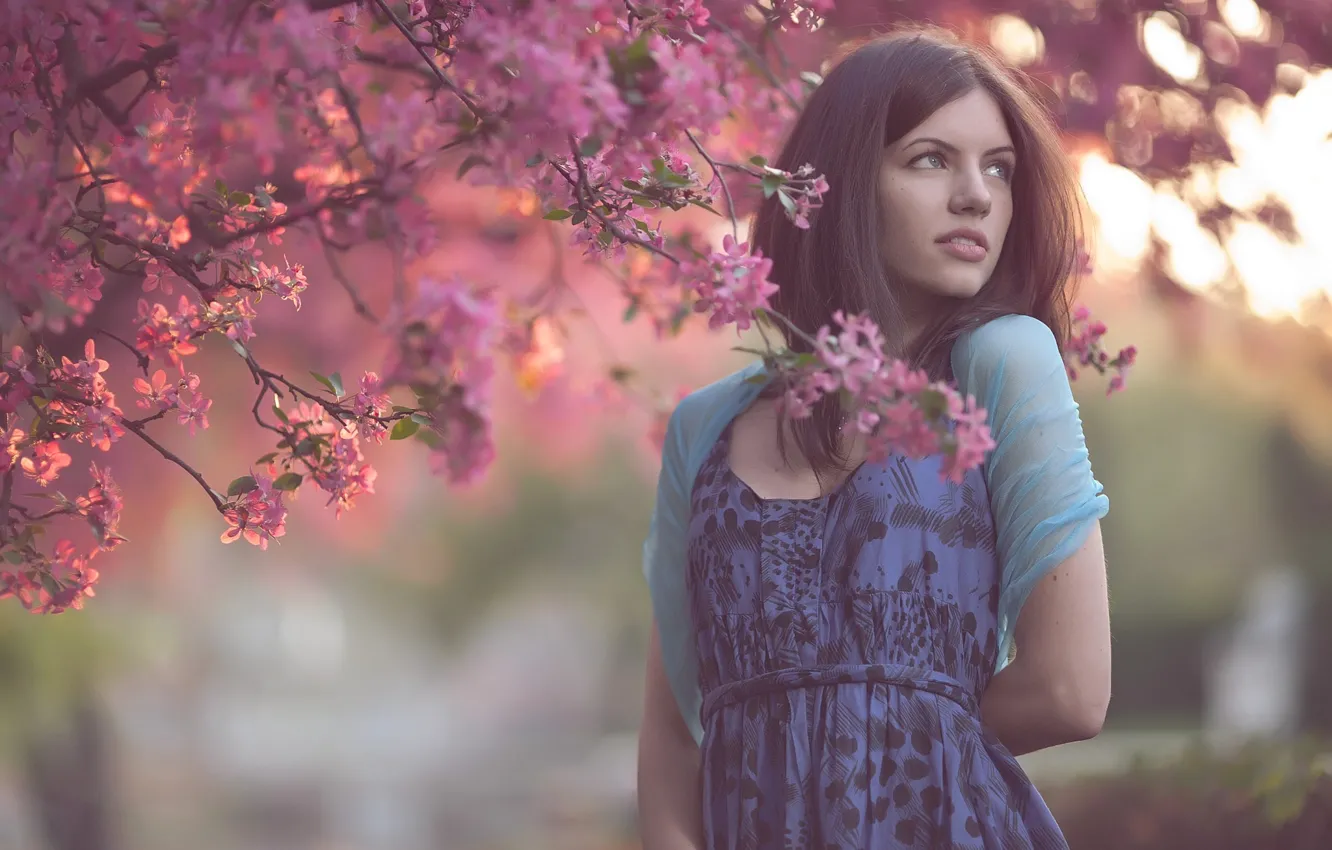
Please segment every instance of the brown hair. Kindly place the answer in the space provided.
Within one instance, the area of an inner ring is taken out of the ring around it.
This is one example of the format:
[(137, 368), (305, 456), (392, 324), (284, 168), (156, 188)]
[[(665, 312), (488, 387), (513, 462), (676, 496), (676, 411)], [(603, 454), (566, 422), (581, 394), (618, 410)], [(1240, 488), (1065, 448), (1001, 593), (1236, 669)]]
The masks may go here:
[[(869, 313), (890, 341), (905, 334), (902, 306), (880, 256), (881, 213), (876, 188), (882, 152), (944, 105), (980, 88), (998, 102), (1014, 144), (1018, 163), (1013, 180), (1014, 215), (993, 276), (974, 298), (945, 302), (900, 355), (936, 379), (951, 379), (950, 355), (957, 336), (993, 318), (1012, 313), (1029, 315), (1047, 324), (1063, 348), (1069, 333), (1069, 286), (1075, 276), (1081, 225), (1080, 190), (1050, 115), (1026, 87), (1024, 77), (981, 48), (961, 43), (942, 31), (919, 29), (881, 37), (861, 45), (836, 65), (810, 97), (773, 166), (791, 171), (808, 162), (831, 186), (807, 231), (794, 227), (775, 195), (762, 203), (754, 221), (752, 246), (774, 261), (770, 277), (780, 288), (772, 305), (808, 335), (833, 322), (833, 312)], [(842, 418), (836, 396), (819, 401), (811, 418), (789, 422), (794, 441), (817, 474), (844, 466), (845, 456), (838, 440)], [(798, 351), (809, 350), (799, 335), (787, 334), (789, 346)]]

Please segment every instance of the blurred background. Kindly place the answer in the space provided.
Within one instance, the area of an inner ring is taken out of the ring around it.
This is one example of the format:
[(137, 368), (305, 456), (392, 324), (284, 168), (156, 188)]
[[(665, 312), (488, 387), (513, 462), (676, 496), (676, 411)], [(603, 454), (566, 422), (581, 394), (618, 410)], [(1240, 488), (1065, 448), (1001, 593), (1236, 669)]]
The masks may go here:
[[(85, 611), (34, 618), (10, 600), (0, 605), (0, 850), (467, 850), (635, 848), (635, 742), (649, 606), (638, 564), (655, 485), (654, 404), (736, 368), (735, 338), (691, 331), (665, 342), (624, 318), (613, 283), (585, 265), (561, 224), (542, 220), (531, 197), (442, 181), (428, 188), (443, 243), (413, 274), (462, 273), (534, 288), (559, 280), (572, 326), (538, 328), (498, 401), (499, 462), (480, 485), (451, 493), (422, 467), (422, 447), (394, 444), (367, 451), (380, 472), (379, 491), (338, 520), (309, 492), (294, 507), (287, 537), (266, 552), (217, 542), (224, 526), (188, 478), (128, 445), (115, 470), (125, 489), (127, 545), (103, 559), (98, 594)], [(792, 60), (812, 68), (840, 42), (902, 19), (942, 22), (1026, 65), (1057, 97), (1090, 206), (1096, 272), (1080, 298), (1110, 325), (1109, 348), (1135, 343), (1141, 353), (1127, 391), (1108, 399), (1096, 377), (1076, 383), (1094, 466), (1113, 503), (1105, 528), (1115, 628), (1114, 697), (1108, 729), (1097, 739), (1024, 758), (1075, 848), (1324, 848), (1332, 846), (1332, 675), (1332, 528), (1332, 102), (1332, 5), (1322, 0), (844, 2), (816, 37), (794, 45)], [(283, 249), (315, 283), (299, 315), (285, 302), (261, 319), (258, 354), (290, 372), (376, 369), (382, 358), (340, 291), (313, 292), (331, 272), (321, 252), (292, 234)], [(228, 481), (268, 447), (220, 401), (200, 437), (163, 436), (211, 479)], [(221, 344), (198, 355), (211, 397), (252, 392)], [(366, 246), (344, 260), (345, 273), (371, 290), (390, 258), (382, 246)], [(605, 389), (609, 369), (634, 370), (645, 396)], [(137, 293), (102, 304), (95, 321), (125, 321)]]

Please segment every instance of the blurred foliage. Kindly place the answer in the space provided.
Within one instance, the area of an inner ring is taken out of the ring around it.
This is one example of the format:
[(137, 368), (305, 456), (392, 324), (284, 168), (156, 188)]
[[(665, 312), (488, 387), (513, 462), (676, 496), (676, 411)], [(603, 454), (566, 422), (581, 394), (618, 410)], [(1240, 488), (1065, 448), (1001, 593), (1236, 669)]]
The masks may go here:
[(1181, 366), (1110, 400), (1082, 399), (1085, 427), (1096, 473), (1110, 495), (1112, 522), (1106, 522), (1104, 531), (1117, 631), (1140, 621), (1174, 620), (1205, 624), (1231, 614), (1250, 573), (1285, 559), (1279, 545), (1287, 531), (1273, 505), (1266, 451), (1271, 414), (1221, 393)]
[(646, 614), (646, 601), (632, 602), (642, 595), (641, 552), (653, 495), (624, 452), (610, 445), (591, 468), (552, 474), (523, 469), (521, 452), (514, 452), (508, 460), (506, 491), (499, 503), (471, 510), (463, 499), (446, 507), (435, 501), (417, 521), (429, 530), (423, 543), (440, 567), (419, 583), (409, 584), (412, 603), (448, 645), (464, 638), (494, 604), (515, 591), (546, 588), (579, 596), (616, 616), (634, 617)]
[[(1196, 724), (1205, 700), (1205, 661), (1215, 640), (1231, 622), (1246, 586), (1256, 571), (1292, 565), (1310, 581), (1314, 612), (1332, 604), (1332, 536), (1325, 519), (1332, 514), (1332, 464), (1308, 451), (1278, 412), (1236, 396), (1201, 370), (1179, 361), (1113, 399), (1081, 398), (1088, 441), (1097, 473), (1111, 497), (1113, 519), (1104, 526), (1115, 629), (1115, 677), (1112, 722), (1119, 726)], [(1332, 623), (1315, 615), (1310, 622), (1304, 718), (1311, 729), (1332, 732), (1332, 682), (1319, 672), (1332, 645)]]
[(63, 733), (77, 705), (100, 678), (121, 656), (119, 645), (111, 636), (101, 620), (89, 611), (73, 612), (66, 616), (44, 617), (32, 614), (14, 605), (0, 606), (0, 756), (13, 757), (18, 749), (37, 736)]
[(587, 467), (560, 472), (540, 471), (524, 460), (522, 449), (508, 453), (498, 474), (504, 476), (504, 494), (494, 502), (471, 506), (465, 493), (447, 503), (424, 499), (417, 514), (403, 518), (403, 527), (424, 529), (411, 547), (425, 552), (431, 568), (418, 578), (388, 580), (369, 563), (363, 573), (366, 590), (406, 616), (421, 620), (446, 648), (456, 648), (506, 600), (521, 594), (544, 593), (589, 604), (608, 636), (610, 681), (604, 721), (610, 731), (637, 728), (639, 704), (631, 698), (641, 692), (641, 672), (651, 614), (641, 567), (641, 553), (655, 493), (631, 454), (642, 449), (609, 443)]
[(1303, 740), (1289, 743), (1257, 742), (1229, 755), (1214, 755), (1198, 745), (1176, 763), (1165, 767), (1138, 767), (1120, 776), (1081, 782), (1047, 796), (1070, 846), (1079, 850), (1181, 850), (1200, 847), (1209, 850), (1325, 850), (1332, 835), (1332, 784), (1326, 742)]

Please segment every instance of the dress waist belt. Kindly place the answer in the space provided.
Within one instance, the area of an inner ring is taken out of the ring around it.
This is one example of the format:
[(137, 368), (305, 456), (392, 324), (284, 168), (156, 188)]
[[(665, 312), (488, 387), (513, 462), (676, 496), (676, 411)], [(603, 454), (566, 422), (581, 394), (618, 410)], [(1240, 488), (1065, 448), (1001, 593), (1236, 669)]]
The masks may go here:
[(755, 696), (819, 686), (854, 683), (882, 683), (931, 693), (952, 700), (971, 714), (978, 715), (979, 711), (975, 695), (961, 682), (936, 671), (902, 665), (824, 665), (810, 667), (782, 669), (747, 679), (731, 682), (713, 689), (704, 698), (701, 713), (705, 725), (717, 710)]

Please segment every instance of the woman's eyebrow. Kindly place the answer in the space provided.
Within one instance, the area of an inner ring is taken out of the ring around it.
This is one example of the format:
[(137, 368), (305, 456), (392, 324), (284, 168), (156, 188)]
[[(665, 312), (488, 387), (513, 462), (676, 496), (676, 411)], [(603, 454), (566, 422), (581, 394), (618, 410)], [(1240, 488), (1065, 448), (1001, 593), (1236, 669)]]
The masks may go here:
[[(918, 137), (903, 147), (909, 148), (922, 143), (930, 143), (953, 153), (958, 152), (958, 148), (954, 145), (937, 138), (931, 137)], [(999, 153), (1016, 153), (1012, 145), (1004, 145), (998, 147), (992, 148), (984, 152), (983, 156), (988, 156)]]

